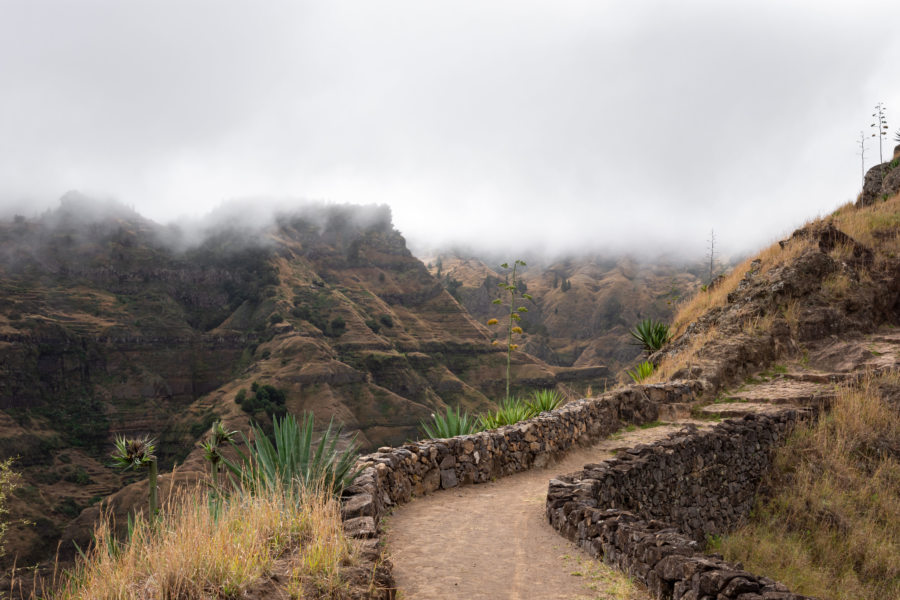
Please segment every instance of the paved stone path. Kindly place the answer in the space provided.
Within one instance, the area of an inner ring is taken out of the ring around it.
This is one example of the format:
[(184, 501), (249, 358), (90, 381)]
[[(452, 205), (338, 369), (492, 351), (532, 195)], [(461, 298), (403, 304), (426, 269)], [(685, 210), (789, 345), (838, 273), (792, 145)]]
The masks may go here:
[(513, 475), (494, 482), (442, 491), (413, 501), (397, 509), (386, 523), (388, 550), (394, 564), (394, 575), (404, 600), (457, 598), (510, 599), (647, 599), (647, 592), (627, 583), (626, 578), (596, 561), (561, 537), (548, 524), (544, 515), (548, 480), (560, 474), (579, 470), (586, 464), (612, 457), (615, 451), (662, 438), (679, 429), (679, 425), (668, 425), (622, 433), (588, 448), (575, 450), (554, 465)]

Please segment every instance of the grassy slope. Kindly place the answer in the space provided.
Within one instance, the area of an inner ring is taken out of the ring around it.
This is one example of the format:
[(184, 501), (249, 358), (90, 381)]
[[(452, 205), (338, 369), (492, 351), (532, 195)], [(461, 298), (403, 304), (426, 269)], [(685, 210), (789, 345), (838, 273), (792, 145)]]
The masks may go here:
[[(863, 208), (857, 208), (850, 204), (844, 205), (830, 215), (807, 223), (804, 228), (831, 224), (857, 241), (875, 252), (874, 263), (868, 269), (873, 272), (883, 270), (885, 262), (900, 256), (900, 196), (894, 196), (886, 201)], [(711, 312), (726, 307), (728, 294), (735, 291), (754, 261), (760, 261), (759, 275), (763, 275), (792, 261), (815, 246), (813, 239), (793, 239), (782, 248), (779, 243), (775, 243), (735, 267), (720, 283), (709, 290), (699, 292), (678, 307), (672, 323), (673, 338), (677, 339), (688, 331), (689, 327)], [(666, 381), (677, 371), (698, 361), (703, 348), (720, 334), (713, 326), (689, 337), (689, 342), (680, 350), (662, 358), (655, 373), (646, 383)], [(851, 282), (837, 274), (823, 282), (823, 288), (835, 299), (839, 299)], [(781, 316), (792, 324), (796, 321), (797, 304), (793, 303), (782, 307)], [(776, 316), (769, 314), (760, 322), (746, 323), (745, 329), (759, 330), (771, 325), (771, 319)], [(838, 246), (830, 254), (839, 261), (848, 249)]]
[[(831, 413), (817, 423), (797, 430), (778, 454), (775, 469), (768, 484), (773, 494), (759, 501), (750, 524), (722, 540), (715, 540), (714, 549), (749, 569), (781, 580), (796, 592), (835, 600), (900, 598), (900, 418), (900, 377), (897, 373), (868, 379), (856, 387), (842, 389)], [(849, 204), (807, 226), (832, 225), (874, 251), (874, 263), (860, 275), (861, 283), (900, 254), (900, 195), (862, 209)], [(702, 317), (727, 304), (727, 295), (735, 290), (754, 260), (759, 258), (763, 275), (813, 248), (812, 240), (795, 239), (783, 249), (776, 243), (734, 269), (716, 288), (700, 293), (680, 307), (672, 324), (676, 337), (683, 334)], [(676, 353), (663, 358), (652, 380), (664, 381), (679, 369), (702, 360), (704, 346), (722, 335), (714, 325), (694, 336)], [(821, 281), (824, 296), (840, 299), (855, 283), (838, 272)], [(744, 327), (767, 330), (775, 317), (791, 322), (796, 320), (797, 302), (782, 307), (781, 315), (767, 315)], [(839, 260), (850, 250), (839, 246), (829, 254)]]
[(768, 483), (775, 491), (771, 497), (759, 501), (750, 524), (715, 543), (716, 548), (730, 560), (742, 561), (750, 571), (764, 573), (785, 583), (798, 593), (836, 600), (850, 600), (900, 598), (900, 419), (900, 374), (895, 373), (877, 378), (869, 378), (857, 387), (842, 388), (828, 416), (795, 432), (779, 451)]

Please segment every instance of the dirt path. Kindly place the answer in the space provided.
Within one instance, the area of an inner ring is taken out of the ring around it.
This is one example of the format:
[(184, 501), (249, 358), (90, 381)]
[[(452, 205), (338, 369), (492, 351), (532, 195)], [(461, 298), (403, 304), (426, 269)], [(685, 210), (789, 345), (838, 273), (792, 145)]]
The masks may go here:
[(466, 598), (503, 599), (647, 599), (647, 592), (630, 583), (626, 577), (594, 560), (563, 538), (547, 524), (544, 514), (548, 480), (557, 475), (579, 470), (585, 465), (612, 457), (614, 451), (659, 439), (679, 429), (679, 424), (622, 433), (588, 448), (576, 450), (551, 466), (514, 475), (494, 482), (438, 492), (398, 508), (386, 524), (388, 549), (394, 565), (394, 575), (404, 600), (428, 600)]

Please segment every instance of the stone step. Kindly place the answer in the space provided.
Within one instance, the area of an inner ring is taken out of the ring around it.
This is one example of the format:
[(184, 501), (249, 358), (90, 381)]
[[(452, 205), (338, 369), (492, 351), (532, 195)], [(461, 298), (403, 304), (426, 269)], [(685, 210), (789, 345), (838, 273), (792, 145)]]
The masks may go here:
[(840, 383), (846, 381), (851, 378), (854, 374), (846, 373), (825, 372), (811, 371), (803, 371), (795, 372), (791, 371), (780, 375), (781, 378), (788, 380), (811, 383), (818, 383), (822, 384), (833, 383)]
[(671, 422), (678, 421), (689, 418), (691, 414), (692, 404), (688, 403), (672, 403), (668, 404), (661, 404), (658, 406), (659, 414), (659, 419), (662, 421)]
[(695, 413), (701, 418), (730, 418), (741, 417), (751, 414), (773, 414), (781, 411), (787, 408), (793, 408), (798, 410), (805, 411), (804, 407), (788, 404), (774, 404), (759, 402), (724, 402), (703, 406), (695, 409)]

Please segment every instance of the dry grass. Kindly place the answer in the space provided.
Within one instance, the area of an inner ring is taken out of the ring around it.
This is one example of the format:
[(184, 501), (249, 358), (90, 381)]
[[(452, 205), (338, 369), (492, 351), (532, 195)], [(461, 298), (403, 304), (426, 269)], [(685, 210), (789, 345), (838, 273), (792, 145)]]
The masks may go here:
[(9, 495), (18, 487), (19, 475), (12, 468), (13, 458), (8, 458), (0, 462), (0, 558), (4, 553), (4, 540), (9, 524), (6, 519), (9, 512), (7, 505)]
[(843, 298), (850, 290), (853, 283), (849, 277), (844, 272), (840, 272), (827, 276), (822, 282), (822, 288), (833, 298)]
[(775, 317), (776, 316), (772, 313), (762, 316), (757, 315), (745, 320), (742, 326), (742, 331), (747, 334), (754, 335), (760, 335), (771, 330)]
[(689, 324), (697, 320), (710, 309), (727, 305), (727, 295), (736, 289), (739, 283), (751, 268), (751, 263), (756, 259), (760, 260), (759, 274), (764, 275), (772, 269), (789, 262), (814, 246), (812, 240), (801, 239), (793, 240), (782, 249), (778, 243), (773, 244), (754, 257), (747, 259), (732, 270), (719, 285), (711, 290), (699, 292), (679, 306), (673, 321), (673, 333), (675, 337), (681, 335)]
[(866, 246), (876, 249), (889, 256), (897, 256), (900, 252), (900, 195), (896, 195), (884, 201), (866, 207), (858, 209), (849, 204), (839, 208), (829, 217), (836, 227)]
[(277, 492), (259, 495), (235, 494), (217, 512), (210, 508), (208, 492), (203, 489), (183, 490), (173, 499), (154, 525), (140, 515), (136, 518), (130, 542), (117, 543), (109, 519), (100, 523), (95, 532), (97, 543), (73, 571), (63, 575), (56, 591), (47, 597), (59, 600), (89, 598), (97, 600), (180, 599), (200, 600), (238, 597), (258, 578), (271, 571), (276, 559), (293, 549), (289, 590), (293, 597), (303, 597), (303, 590), (316, 589), (327, 595), (342, 585), (338, 574), (339, 566), (352, 558), (352, 547), (343, 534), (338, 501), (324, 494), (309, 494), (299, 501)]
[(716, 327), (712, 326), (702, 333), (693, 336), (688, 346), (676, 354), (668, 356), (661, 360), (653, 374), (642, 382), (647, 384), (664, 382), (669, 380), (675, 372), (684, 367), (691, 367), (699, 362), (701, 349), (707, 344), (718, 336), (718, 331)]
[(796, 336), (798, 332), (801, 313), (800, 301), (794, 298), (781, 308), (782, 315), (789, 327), (791, 331), (792, 336)]
[(900, 423), (896, 405), (892, 408), (879, 392), (879, 384), (900, 385), (900, 377), (896, 373), (878, 378), (869, 377), (856, 387), (841, 389), (831, 412), (817, 423), (798, 429), (778, 453), (772, 477), (775, 496), (759, 503), (750, 524), (719, 542), (718, 548), (729, 560), (742, 561), (749, 570), (766, 574), (784, 582), (796, 592), (835, 600), (900, 598), (900, 455)]

